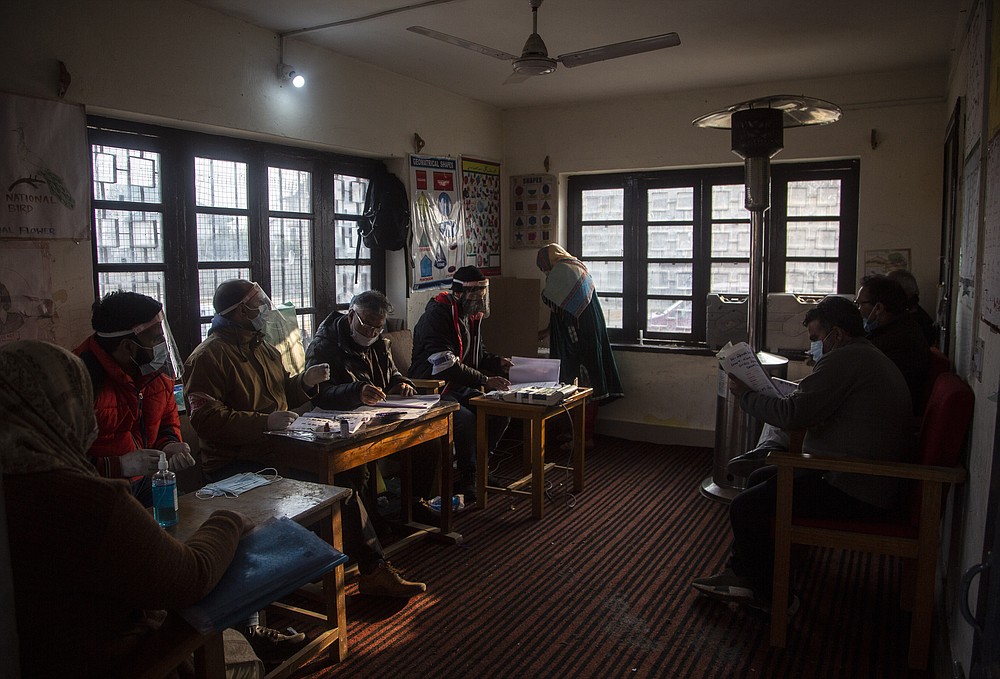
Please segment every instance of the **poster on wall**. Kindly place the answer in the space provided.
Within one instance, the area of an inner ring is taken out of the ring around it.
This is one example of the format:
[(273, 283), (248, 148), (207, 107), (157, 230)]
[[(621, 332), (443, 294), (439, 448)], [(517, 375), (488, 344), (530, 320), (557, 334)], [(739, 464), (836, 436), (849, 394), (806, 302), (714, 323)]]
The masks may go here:
[(983, 106), (986, 49), (986, 25), (983, 3), (975, 3), (975, 13), (969, 28), (964, 48), (964, 58), (968, 64), (966, 87), (967, 106), (965, 108), (967, 115), (965, 123), (965, 156), (968, 157), (974, 147), (980, 140), (983, 121)]
[(511, 176), (511, 220), (512, 230), (511, 247), (516, 248), (535, 248), (555, 242), (557, 233), (557, 189), (556, 176), (549, 174), (530, 174)]
[(478, 160), (467, 157), (462, 157), (462, 193), (466, 241), (466, 252), (468, 263), (478, 267), (486, 276), (497, 276), (501, 274), (500, 187), (500, 163)]
[(45, 243), (25, 242), (6, 242), (0, 250), (0, 345), (23, 339), (54, 341), (53, 302), (48, 247)]
[(884, 275), (895, 270), (910, 270), (911, 249), (905, 248), (895, 249), (877, 249), (865, 251), (864, 275)]
[(959, 231), (960, 235), (959, 258), (959, 298), (966, 298), (972, 302), (975, 295), (975, 280), (977, 265), (977, 244), (979, 217), (980, 163), (977, 145), (966, 161), (963, 176), (962, 189), (963, 193), (962, 197), (963, 203)]
[(4, 204), (0, 218), (0, 238), (88, 240), (90, 231), (90, 170), (84, 111), (82, 107), (61, 102), (0, 93), (0, 184), (3, 188)]
[(983, 211), (984, 232), (982, 256), (982, 293), (981, 314), (983, 320), (996, 330), (1000, 331), (1000, 135), (991, 141), (988, 148), (987, 173), (987, 189)]
[(413, 279), (413, 289), (419, 289), (447, 285), (455, 271), (466, 263), (466, 245), (458, 171), (458, 162), (456, 158), (410, 155), (409, 177), (415, 268)]

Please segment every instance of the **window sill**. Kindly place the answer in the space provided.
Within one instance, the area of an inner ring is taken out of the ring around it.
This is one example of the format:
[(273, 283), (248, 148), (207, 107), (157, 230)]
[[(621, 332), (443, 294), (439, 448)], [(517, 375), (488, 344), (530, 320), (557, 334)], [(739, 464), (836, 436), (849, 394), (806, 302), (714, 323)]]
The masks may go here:
[(663, 353), (696, 356), (714, 356), (716, 352), (703, 345), (685, 344), (677, 342), (667, 342), (646, 340), (642, 342), (612, 342), (613, 351), (641, 353)]

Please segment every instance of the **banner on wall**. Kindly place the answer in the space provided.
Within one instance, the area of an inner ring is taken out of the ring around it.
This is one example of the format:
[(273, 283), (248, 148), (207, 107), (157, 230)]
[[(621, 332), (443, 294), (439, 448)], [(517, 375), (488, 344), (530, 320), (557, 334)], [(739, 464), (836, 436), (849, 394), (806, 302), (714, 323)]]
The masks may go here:
[(466, 252), (468, 263), (478, 267), (486, 276), (497, 276), (501, 274), (500, 187), (500, 163), (462, 157), (462, 193), (466, 241)]
[(82, 107), (61, 102), (0, 93), (0, 185), (3, 189), (4, 204), (0, 218), (0, 238), (88, 240), (90, 231), (90, 174), (85, 115)]
[(512, 205), (511, 218), (512, 231), (511, 246), (515, 248), (535, 248), (555, 242), (557, 225), (557, 185), (555, 176), (549, 173), (511, 176), (511, 201)]
[(414, 247), (413, 257), (415, 269), (413, 279), (414, 290), (449, 284), (455, 271), (466, 264), (466, 241), (458, 172), (457, 158), (410, 155), (409, 170), (412, 227)]
[(47, 243), (11, 242), (0, 248), (0, 346), (16, 340), (31, 339), (54, 341), (54, 306), (51, 286), (50, 259)]

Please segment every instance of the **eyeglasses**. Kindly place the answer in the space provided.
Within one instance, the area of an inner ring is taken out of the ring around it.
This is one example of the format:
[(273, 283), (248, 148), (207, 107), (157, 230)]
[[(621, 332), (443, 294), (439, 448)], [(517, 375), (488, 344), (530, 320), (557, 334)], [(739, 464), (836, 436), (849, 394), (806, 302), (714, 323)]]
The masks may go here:
[(382, 334), (385, 329), (384, 325), (381, 327), (377, 327), (368, 325), (361, 319), (360, 314), (356, 311), (354, 311), (354, 315), (361, 327), (363, 333), (370, 337), (376, 337)]
[(874, 304), (869, 300), (867, 300), (855, 299), (853, 303), (858, 308), (862, 307), (861, 306), (866, 304), (870, 305)]

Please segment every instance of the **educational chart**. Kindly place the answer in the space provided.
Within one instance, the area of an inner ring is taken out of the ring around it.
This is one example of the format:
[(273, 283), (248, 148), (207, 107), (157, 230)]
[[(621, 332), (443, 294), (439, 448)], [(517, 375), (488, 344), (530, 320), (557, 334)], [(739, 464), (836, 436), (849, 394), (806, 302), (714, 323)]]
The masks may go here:
[(501, 271), (500, 192), (500, 167), (499, 163), (462, 157), (462, 193), (464, 212), (467, 263), (475, 265), (487, 276), (499, 276)]
[(511, 247), (516, 248), (535, 248), (555, 242), (557, 234), (557, 203), (558, 199), (556, 177), (550, 174), (512, 175), (511, 180), (511, 201), (512, 205), (511, 218), (512, 230)]
[(414, 290), (449, 284), (455, 270), (466, 264), (466, 240), (459, 189), (458, 162), (456, 158), (410, 155), (410, 184), (411, 218), (413, 230), (415, 270), (413, 280)]
[(0, 184), (4, 188), (2, 214), (0, 218), (0, 238), (41, 239), (90, 239), (90, 163), (83, 107), (46, 100), (0, 93)]

